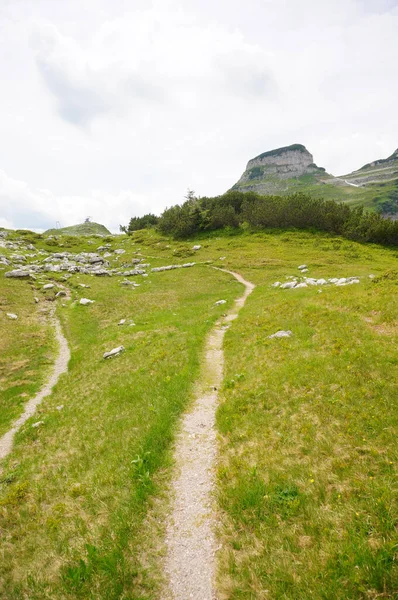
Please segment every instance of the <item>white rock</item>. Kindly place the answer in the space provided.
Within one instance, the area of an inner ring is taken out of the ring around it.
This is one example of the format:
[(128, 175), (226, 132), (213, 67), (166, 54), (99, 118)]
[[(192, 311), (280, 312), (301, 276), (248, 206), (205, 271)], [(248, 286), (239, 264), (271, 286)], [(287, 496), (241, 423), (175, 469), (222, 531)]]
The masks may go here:
[(17, 320), (18, 318), (18, 316), (16, 314), (12, 313), (6, 313), (6, 315), (9, 319), (13, 320)]
[(328, 280), (330, 283), (335, 284), (340, 280), (337, 278), (332, 278)]
[(309, 269), (307, 268), (303, 268), (305, 269), (301, 269), (301, 273), (305, 273), (309, 272)]
[(61, 411), (64, 407), (64, 405), (60, 405), (55, 408), (59, 411)]
[(369, 276), (367, 276), (371, 279), (374, 279), (375, 277), (375, 275), (373, 274), (369, 274)]
[(328, 282), (324, 279), (322, 278), (317, 280), (316, 281), (316, 285), (326, 285), (327, 283)]
[(123, 249), (117, 249), (113, 252), (115, 252), (115, 254), (120, 255), (124, 254), (127, 251)]
[(37, 422), (33, 424), (32, 423), (32, 428), (36, 428), (38, 427), (44, 423), (43, 421), (39, 421)]
[(43, 290), (49, 290), (54, 288), (55, 287), (54, 284), (49, 283), (43, 286)]
[(268, 335), (269, 339), (278, 338), (282, 338), (291, 337), (292, 335), (292, 331), (288, 330), (280, 330), (275, 333), (269, 336)]
[(215, 304), (216, 306), (225, 304), (226, 302), (226, 300), (218, 300), (220, 301), (216, 301)]
[(304, 264), (299, 266), (298, 267), (299, 270), (307, 269), (307, 265)]
[(126, 323), (126, 319), (121, 319), (118, 324), (119, 325), (124, 325)]
[(304, 282), (300, 282), (302, 283), (297, 284), (294, 289), (303, 288), (307, 288), (308, 286), (308, 284)]
[(341, 278), (334, 284), (337, 285), (345, 285), (347, 281), (347, 279), (345, 278)]
[(95, 301), (85, 298), (81, 298), (79, 304), (85, 306), (94, 303)]
[(108, 352), (105, 352), (103, 356), (104, 360), (105, 359), (117, 356), (125, 350), (123, 346), (122, 346), (115, 348)]
[(290, 281), (292, 282), (287, 282), (280, 285), (280, 289), (293, 289), (297, 284), (297, 282), (295, 281)]
[(273, 288), (276, 288), (280, 286), (281, 284), (282, 283), (278, 281), (273, 284), (272, 285)]
[(192, 250), (196, 251), (201, 249), (201, 245), (194, 245), (192, 248)]

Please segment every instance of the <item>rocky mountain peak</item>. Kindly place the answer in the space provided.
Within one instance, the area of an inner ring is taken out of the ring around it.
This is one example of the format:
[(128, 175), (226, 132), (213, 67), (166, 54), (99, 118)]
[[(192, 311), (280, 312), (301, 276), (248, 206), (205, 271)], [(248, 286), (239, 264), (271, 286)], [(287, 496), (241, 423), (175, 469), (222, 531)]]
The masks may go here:
[(318, 167), (314, 163), (313, 155), (301, 144), (294, 144), (292, 145), (279, 148), (262, 153), (249, 161), (245, 171), (239, 181), (234, 187), (234, 189), (240, 189), (244, 186), (246, 189), (255, 189), (261, 181), (261, 192), (269, 191), (270, 192), (274, 191), (276, 181), (292, 179), (296, 179), (304, 175), (324, 174), (325, 170)]

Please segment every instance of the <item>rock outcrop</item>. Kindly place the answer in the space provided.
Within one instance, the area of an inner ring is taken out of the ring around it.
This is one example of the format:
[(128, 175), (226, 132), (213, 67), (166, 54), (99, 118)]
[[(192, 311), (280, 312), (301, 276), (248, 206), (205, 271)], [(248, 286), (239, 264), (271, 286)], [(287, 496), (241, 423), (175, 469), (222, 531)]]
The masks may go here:
[(308, 175), (313, 176), (325, 175), (325, 169), (318, 167), (314, 162), (312, 154), (302, 144), (296, 144), (265, 152), (254, 158), (249, 161), (245, 171), (238, 182), (232, 188), (243, 191), (255, 191), (259, 193), (276, 193), (279, 191), (284, 191), (288, 185), (288, 180), (295, 179)]
[(301, 192), (317, 197), (350, 203), (354, 205), (362, 205), (370, 210), (374, 210), (387, 217), (394, 219), (398, 219), (398, 149), (388, 158), (374, 161), (349, 174), (336, 177), (326, 172), (324, 168), (316, 166), (312, 155), (301, 143), (265, 152), (250, 160), (242, 176), (232, 189), (244, 192), (255, 192), (262, 195), (284, 195)]

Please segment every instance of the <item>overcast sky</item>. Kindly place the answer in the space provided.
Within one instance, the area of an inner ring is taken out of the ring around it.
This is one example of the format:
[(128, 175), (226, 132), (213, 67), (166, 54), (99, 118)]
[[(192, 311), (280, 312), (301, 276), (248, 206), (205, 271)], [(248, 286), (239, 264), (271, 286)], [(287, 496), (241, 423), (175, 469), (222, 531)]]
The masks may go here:
[(160, 213), (163, 208), (182, 201), (188, 186), (201, 196), (221, 194), (237, 181), (250, 158), (270, 149), (294, 143), (305, 144), (317, 164), (335, 175), (344, 174), (372, 160), (389, 156), (398, 146), (398, 0), (67, 0), (0, 0), (0, 226), (38, 229), (81, 222), (87, 215), (115, 231), (131, 217), (149, 212)]

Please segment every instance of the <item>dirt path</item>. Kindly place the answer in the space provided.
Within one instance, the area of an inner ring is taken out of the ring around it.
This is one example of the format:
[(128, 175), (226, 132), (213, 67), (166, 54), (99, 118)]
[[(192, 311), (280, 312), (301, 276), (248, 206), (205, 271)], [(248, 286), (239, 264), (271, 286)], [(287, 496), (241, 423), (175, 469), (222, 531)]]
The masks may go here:
[(212, 508), (212, 498), (217, 445), (216, 441), (215, 420), (218, 394), (217, 390), (222, 383), (224, 358), (222, 346), (225, 332), (228, 326), (224, 324), (236, 319), (248, 296), (255, 286), (236, 273), (219, 269), (230, 274), (245, 286), (244, 294), (235, 301), (235, 305), (227, 315), (218, 321), (208, 338), (205, 350), (205, 359), (199, 381), (194, 404), (191, 410), (183, 419), (181, 431), (178, 436), (175, 451), (176, 473), (172, 486), (174, 500), (170, 520), (166, 534), (166, 571), (169, 581), (169, 593), (174, 600), (211, 600), (215, 598), (214, 586), (215, 560), (214, 514)]
[(70, 353), (67, 341), (63, 334), (58, 320), (54, 316), (52, 319), (54, 324), (56, 339), (59, 345), (59, 350), (58, 355), (54, 364), (51, 376), (47, 383), (34, 398), (30, 399), (25, 406), (24, 412), (13, 424), (10, 430), (4, 436), (0, 438), (0, 460), (6, 457), (11, 451), (15, 434), (21, 427), (35, 412), (37, 407), (47, 395), (49, 395), (57, 382), (61, 374), (67, 371), (67, 368), (70, 357)]

